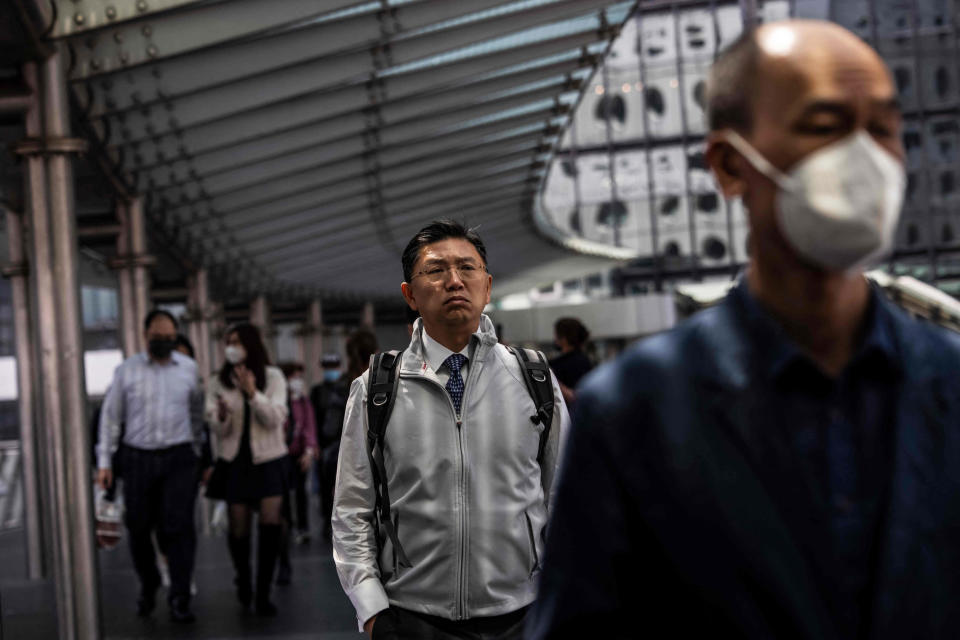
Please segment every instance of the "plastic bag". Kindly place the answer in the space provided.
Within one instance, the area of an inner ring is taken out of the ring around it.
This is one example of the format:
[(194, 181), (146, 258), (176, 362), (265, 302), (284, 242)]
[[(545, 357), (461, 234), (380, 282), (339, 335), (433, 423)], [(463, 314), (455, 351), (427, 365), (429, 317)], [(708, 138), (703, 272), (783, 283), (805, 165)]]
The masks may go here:
[(122, 500), (108, 500), (105, 491), (97, 487), (95, 493), (95, 534), (98, 547), (110, 550), (115, 548), (122, 539), (123, 505)]
[(213, 508), (211, 516), (210, 525), (212, 530), (215, 535), (223, 535), (226, 533), (228, 525), (227, 512), (227, 507), (225, 501), (216, 501)]

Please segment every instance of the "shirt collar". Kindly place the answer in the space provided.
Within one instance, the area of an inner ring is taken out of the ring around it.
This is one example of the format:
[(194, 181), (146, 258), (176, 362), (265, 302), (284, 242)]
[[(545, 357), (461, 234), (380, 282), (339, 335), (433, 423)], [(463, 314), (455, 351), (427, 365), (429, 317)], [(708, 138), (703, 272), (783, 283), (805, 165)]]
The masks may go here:
[[(775, 319), (750, 292), (744, 277), (731, 292), (732, 299), (738, 304), (754, 349), (754, 357), (762, 371), (776, 379), (783, 375), (796, 362), (812, 363), (810, 359), (792, 339)], [(864, 330), (860, 344), (848, 366), (848, 370), (861, 364), (877, 362), (892, 372), (900, 372), (901, 360), (888, 302), (871, 282), (870, 296)]]
[[(186, 357), (175, 349), (171, 354), (171, 359), (165, 364), (170, 365), (178, 365), (180, 359)], [(140, 355), (144, 364), (149, 365), (160, 365), (153, 360), (147, 352), (141, 352)]]
[[(427, 363), (431, 368), (435, 372), (439, 371), (444, 362), (449, 356), (455, 353), (441, 344), (431, 337), (425, 329), (421, 327), (422, 337), (422, 341)], [(469, 360), (471, 355), (471, 351), (476, 333), (471, 336), (471, 338), (467, 345), (459, 352)]]

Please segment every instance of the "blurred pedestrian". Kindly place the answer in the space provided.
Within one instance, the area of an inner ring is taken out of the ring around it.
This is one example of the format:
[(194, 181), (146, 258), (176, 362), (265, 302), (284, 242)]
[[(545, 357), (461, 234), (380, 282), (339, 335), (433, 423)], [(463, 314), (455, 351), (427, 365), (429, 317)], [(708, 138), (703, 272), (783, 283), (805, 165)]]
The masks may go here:
[(576, 318), (566, 317), (557, 320), (554, 325), (555, 344), (562, 354), (550, 360), (550, 366), (556, 376), (565, 400), (570, 407), (573, 403), (575, 398), (574, 390), (584, 376), (593, 368), (593, 364), (585, 352), (584, 348), (589, 338), (590, 334), (586, 327)]
[[(330, 514), (333, 509), (333, 489), (337, 476), (337, 458), (340, 453), (340, 435), (343, 430), (343, 414), (350, 391), (350, 373), (345, 378), (340, 371), (340, 356), (334, 353), (327, 353), (319, 363), (323, 369), (323, 382), (314, 386), (310, 393), (317, 418), (317, 439), (320, 450), (320, 458), (317, 462), (317, 473), (319, 477), (320, 517), (323, 522), (323, 536), (325, 540), (330, 540)], [(369, 333), (374, 348), (369, 353), (377, 352), (376, 337)], [(347, 352), (350, 353), (353, 339), (352, 335), (347, 341)], [(364, 360), (363, 369), (367, 368)]]
[(287, 381), (288, 397), (288, 415), (285, 428), (293, 493), (292, 509), (290, 491), (285, 495), (284, 516), (284, 529), (282, 535), (277, 583), (282, 585), (289, 584), (292, 570), (289, 553), (290, 532), (295, 526), (297, 531), (295, 541), (298, 545), (306, 544), (310, 539), (308, 515), (308, 496), (306, 482), (317, 453), (316, 423), (312, 406), (305, 393), (304, 370), (302, 363), (289, 362), (280, 365)]
[(280, 546), (283, 497), (289, 489), (289, 471), (284, 427), (288, 413), (286, 381), (281, 371), (271, 365), (258, 328), (248, 323), (241, 323), (228, 328), (225, 345), (225, 362), (218, 375), (211, 379), (206, 396), (206, 418), (216, 438), (217, 462), (207, 487), (207, 497), (226, 501), (228, 505), (228, 546), (235, 567), (237, 598), (246, 611), (254, 600), (250, 560), (253, 513), (258, 512), (258, 537), (255, 610), (259, 615), (274, 616), (278, 611), (269, 598)]
[[(534, 600), (551, 487), (568, 415), (542, 353), (510, 350), (498, 342), (492, 323), (482, 312), (490, 300), (492, 278), (487, 271), (486, 249), (478, 234), (455, 222), (441, 219), (424, 227), (410, 240), (402, 256), (402, 293), (408, 305), (419, 312), (408, 348), (401, 353), (377, 354), (367, 372), (353, 380), (344, 420), (333, 514), (334, 557), (340, 578), (363, 630), (375, 638), (480, 638), (510, 640), (521, 638), (527, 607)], [(353, 375), (364, 364), (355, 361)]]
[(130, 356), (117, 369), (101, 410), (98, 456), (98, 483), (106, 490), (113, 482), (111, 454), (118, 449), (122, 429), (125, 519), (134, 566), (140, 581), (140, 592), (137, 604), (137, 615), (148, 616), (155, 607), (156, 592), (161, 583), (152, 537), (155, 532), (159, 546), (167, 555), (171, 581), (168, 597), (171, 620), (182, 623), (194, 622), (195, 617), (190, 608), (190, 588), (196, 545), (194, 510), (198, 473), (198, 455), (201, 443), (203, 394), (195, 361), (176, 351), (177, 321), (167, 310), (153, 310), (146, 316), (144, 323), (147, 352)]
[(671, 332), (643, 341), (612, 364), (592, 373), (579, 388), (576, 420), (560, 480), (538, 602), (528, 630), (532, 639), (656, 637), (832, 640), (849, 639), (954, 638), (960, 625), (960, 399), (957, 388), (960, 348), (940, 328), (908, 318), (863, 277), (863, 268), (881, 259), (891, 247), (904, 193), (904, 153), (896, 84), (881, 58), (857, 36), (828, 21), (786, 21), (767, 24), (745, 35), (716, 60), (708, 84), (710, 128), (706, 157), (726, 197), (742, 197), (749, 213), (751, 258), (746, 274), (719, 306), (704, 311)]

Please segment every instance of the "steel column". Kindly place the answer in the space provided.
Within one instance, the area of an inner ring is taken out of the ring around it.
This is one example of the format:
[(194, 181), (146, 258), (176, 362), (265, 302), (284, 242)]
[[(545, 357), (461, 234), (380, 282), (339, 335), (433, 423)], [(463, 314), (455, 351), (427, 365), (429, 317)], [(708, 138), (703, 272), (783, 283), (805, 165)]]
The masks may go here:
[(129, 218), (127, 204), (124, 200), (118, 199), (116, 205), (117, 217), (121, 224), (121, 230), (117, 237), (117, 250), (118, 260), (114, 264), (114, 269), (117, 275), (119, 294), (119, 301), (121, 336), (121, 344), (123, 349), (124, 357), (128, 357), (138, 352), (138, 329), (140, 320), (137, 314), (136, 303), (134, 298), (132, 273), (125, 260), (130, 254)]
[(260, 330), (264, 344), (271, 359), (275, 361), (276, 354), (275, 339), (270, 314), (270, 305), (264, 294), (260, 294), (250, 303), (250, 322)]
[[(149, 295), (149, 275), (148, 266), (153, 260), (147, 256), (146, 247), (146, 234), (142, 196), (134, 196), (128, 203), (127, 208), (129, 225), (131, 257), (133, 261), (132, 269), (133, 298), (136, 305), (137, 316), (141, 322), (145, 318), (151, 307)], [(140, 350), (145, 349), (143, 331), (137, 331)]]
[[(48, 397), (47, 404), (55, 397), (62, 401), (63, 459), (67, 484), (66, 501), (57, 521), (66, 523), (65, 535), (69, 562), (65, 567), (72, 592), (72, 617), (61, 619), (60, 634), (62, 638), (100, 638), (98, 568), (95, 552), (93, 509), (91, 491), (90, 433), (86, 423), (86, 395), (84, 379), (82, 327), (78, 275), (79, 267), (72, 160), (66, 152), (59, 150), (47, 154), (46, 162), (49, 194), (52, 251), (52, 270), (57, 307), (59, 371), (57, 395)], [(47, 140), (67, 140), (70, 133), (66, 74), (62, 48), (43, 61), (41, 71), (45, 136)]]
[(60, 52), (56, 52), (38, 66), (32, 63), (24, 64), (24, 79), (40, 100), (28, 111), (25, 123), (27, 139), (16, 148), (26, 156), (26, 174), (32, 252), (30, 261), (32, 305), (36, 311), (40, 393), (35, 395), (42, 426), (37, 435), (45, 455), (43, 479), (48, 564), (54, 581), (59, 637), (68, 640), (99, 638), (98, 575), (93, 543), (93, 517), (90, 490), (89, 432), (86, 425), (79, 309), (78, 260), (73, 203), (72, 168), (67, 154), (81, 147), (68, 137), (66, 89)]
[(33, 348), (33, 320), (28, 297), (27, 278), (29, 267), (26, 260), (22, 216), (17, 213), (6, 209), (6, 230), (8, 238), (10, 263), (4, 270), (4, 275), (10, 279), (16, 343), (16, 351), (21, 463), (23, 487), (27, 574), (30, 580), (41, 579), (44, 574), (41, 516), (42, 503), (39, 482), (38, 442), (34, 417), (34, 382), (35, 368)]
[(319, 299), (315, 299), (309, 304), (307, 322), (304, 328), (304, 339), (306, 344), (305, 363), (305, 371), (309, 386), (321, 383), (323, 375), (320, 363), (323, 353), (323, 333), (322, 304)]
[(368, 329), (373, 330), (375, 325), (375, 311), (374, 304), (368, 301), (363, 305), (361, 320), (361, 326)]

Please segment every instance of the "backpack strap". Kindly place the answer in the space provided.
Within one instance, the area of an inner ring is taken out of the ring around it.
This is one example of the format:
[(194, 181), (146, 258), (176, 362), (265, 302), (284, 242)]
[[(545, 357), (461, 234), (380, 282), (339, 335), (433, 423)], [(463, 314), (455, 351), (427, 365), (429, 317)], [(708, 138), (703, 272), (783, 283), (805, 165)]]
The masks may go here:
[(532, 351), (536, 356), (536, 360), (532, 359), (526, 349), (508, 346), (508, 348), (519, 361), (525, 384), (536, 408), (536, 413), (529, 419), (535, 424), (541, 423), (545, 426), (540, 436), (537, 460), (542, 464), (543, 458), (552, 424), (555, 402), (552, 382), (548, 365), (542, 353), (538, 351)]
[(367, 451), (374, 484), (375, 498), (375, 506), (374, 513), (379, 525), (385, 529), (393, 547), (394, 573), (399, 572), (399, 567), (408, 567), (412, 566), (402, 548), (397, 533), (397, 524), (392, 517), (387, 482), (387, 475), (384, 463), (384, 436), (396, 395), (399, 378), (398, 370), (401, 361), (402, 351), (391, 351), (374, 354), (370, 361), (367, 401), (368, 428), (367, 435)]

